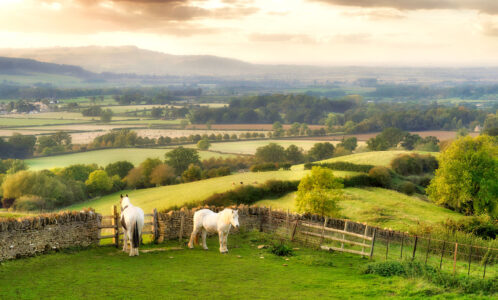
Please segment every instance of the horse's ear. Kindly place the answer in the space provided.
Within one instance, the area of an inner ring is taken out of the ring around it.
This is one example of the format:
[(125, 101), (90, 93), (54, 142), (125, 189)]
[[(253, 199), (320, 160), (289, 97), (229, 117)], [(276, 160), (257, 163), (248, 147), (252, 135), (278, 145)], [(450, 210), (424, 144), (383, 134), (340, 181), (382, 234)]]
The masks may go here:
[(128, 194), (126, 194), (126, 197), (128, 197)]
[(123, 198), (123, 195), (121, 193), (120, 198)]

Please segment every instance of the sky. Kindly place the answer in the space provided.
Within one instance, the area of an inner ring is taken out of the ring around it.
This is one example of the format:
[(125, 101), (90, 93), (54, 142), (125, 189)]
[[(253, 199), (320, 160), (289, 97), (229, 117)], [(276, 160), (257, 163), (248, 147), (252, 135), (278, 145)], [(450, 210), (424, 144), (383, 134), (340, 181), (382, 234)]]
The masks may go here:
[(405, 66), (498, 66), (498, 0), (113, 0), (0, 0), (0, 48), (103, 46), (134, 45), (141, 48), (173, 54), (207, 54), (235, 58), (254, 63), (334, 66), (339, 65)]

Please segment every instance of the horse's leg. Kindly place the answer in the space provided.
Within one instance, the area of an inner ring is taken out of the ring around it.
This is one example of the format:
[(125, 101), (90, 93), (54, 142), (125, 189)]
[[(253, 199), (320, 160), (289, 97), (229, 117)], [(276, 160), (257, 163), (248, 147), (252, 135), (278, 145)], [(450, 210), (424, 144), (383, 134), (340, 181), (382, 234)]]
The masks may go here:
[(130, 229), (130, 236), (128, 236), (128, 238), (130, 242), (129, 249), (130, 247), (129, 256), (134, 256), (134, 251), (133, 244), (132, 240), (133, 241), (132, 231)]
[(223, 247), (224, 239), (224, 232), (221, 230), (219, 231), (218, 232), (219, 235), (220, 253), (224, 253), (224, 245)]
[(203, 248), (204, 250), (208, 250), (207, 243), (206, 245), (207, 230), (206, 231), (203, 227), (202, 232), (202, 238)]
[(227, 242), (227, 240), (229, 232), (227, 231), (224, 235), (224, 252), (227, 253), (228, 253)]
[(127, 250), (127, 233), (128, 235), (126, 228), (123, 233), (123, 251), (126, 252)]
[(199, 232), (198, 228), (194, 227), (194, 228), (191, 234), (190, 240), (188, 244), (188, 247), (191, 249), (195, 248), (194, 247), (194, 242), (197, 237)]

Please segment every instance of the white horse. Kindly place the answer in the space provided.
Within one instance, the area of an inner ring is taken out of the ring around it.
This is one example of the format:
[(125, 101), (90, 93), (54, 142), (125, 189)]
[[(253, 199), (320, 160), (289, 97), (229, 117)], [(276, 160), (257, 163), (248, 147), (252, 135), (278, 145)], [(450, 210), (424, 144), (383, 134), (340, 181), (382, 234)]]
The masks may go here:
[(127, 194), (124, 198), (121, 194), (121, 215), (120, 222), (124, 230), (124, 240), (123, 251), (127, 252), (128, 240), (130, 241), (130, 249), (129, 256), (138, 256), (139, 254), (138, 248), (141, 240), (141, 235), (144, 224), (144, 213), (142, 209), (138, 207), (132, 205)]
[(198, 237), (201, 232), (202, 234), (202, 245), (205, 250), (207, 250), (206, 239), (207, 233), (219, 233), (220, 253), (228, 253), (227, 243), (227, 239), (231, 225), (238, 229), (239, 225), (238, 216), (238, 211), (227, 208), (219, 213), (216, 213), (208, 209), (203, 209), (195, 212), (193, 219), (193, 231), (191, 235), (189, 245), (188, 243), (189, 248), (194, 248), (194, 243), (198, 245)]

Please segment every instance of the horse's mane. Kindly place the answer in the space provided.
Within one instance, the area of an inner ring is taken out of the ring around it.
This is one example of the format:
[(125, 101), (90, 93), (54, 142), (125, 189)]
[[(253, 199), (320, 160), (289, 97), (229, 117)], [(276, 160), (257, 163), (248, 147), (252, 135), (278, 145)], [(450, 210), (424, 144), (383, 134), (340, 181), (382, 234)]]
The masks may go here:
[(122, 200), (121, 205), (121, 209), (125, 207), (126, 206), (130, 206), (128, 207), (132, 206), (131, 201), (130, 203), (129, 197), (123, 197)]
[(222, 220), (225, 224), (229, 224), (231, 220), (230, 221), (232, 214), (232, 209), (227, 208), (220, 212), (220, 216)]

